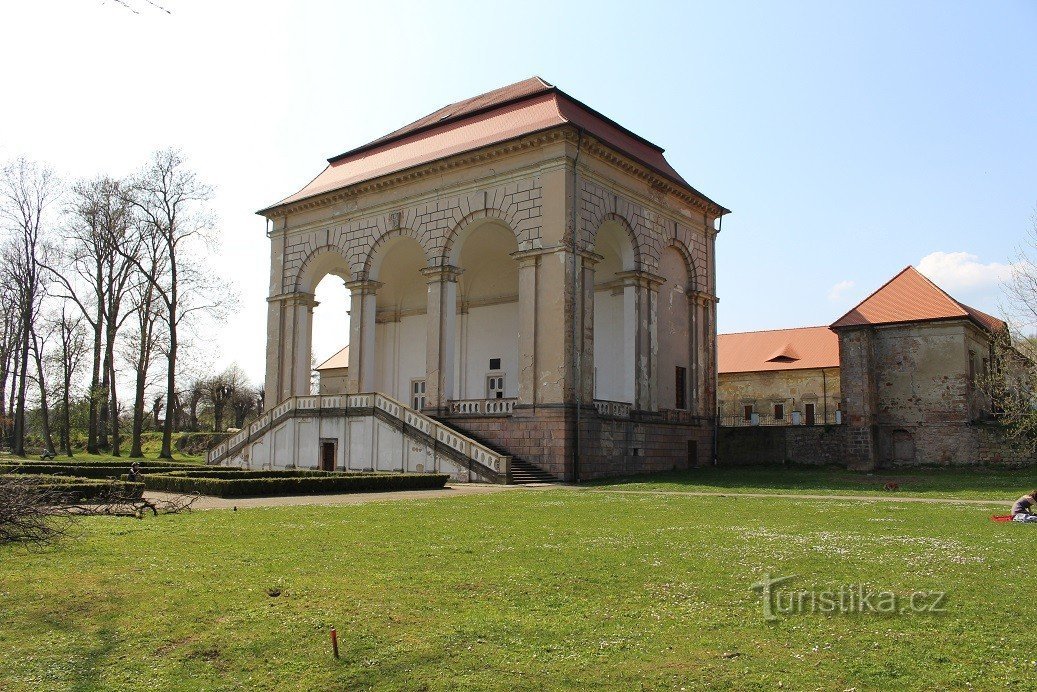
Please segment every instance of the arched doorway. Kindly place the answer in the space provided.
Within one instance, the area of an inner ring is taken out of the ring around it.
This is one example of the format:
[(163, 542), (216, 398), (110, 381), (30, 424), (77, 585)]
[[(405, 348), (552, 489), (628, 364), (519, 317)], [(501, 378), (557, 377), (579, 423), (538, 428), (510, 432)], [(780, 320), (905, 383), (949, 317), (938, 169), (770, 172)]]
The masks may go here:
[(637, 263), (633, 243), (626, 228), (618, 220), (607, 220), (599, 228), (595, 239), (594, 252), (601, 257), (594, 269), (594, 392), (594, 399), (634, 403), (636, 394), (635, 369), (637, 329), (636, 317), (637, 289), (630, 273), (636, 271)]
[(461, 270), (458, 282), (458, 308), (456, 329), (454, 389), (456, 399), (511, 399), (518, 396), (519, 347), (517, 338), (519, 314), (518, 294), (519, 288), (518, 264), (510, 255), (519, 249), (513, 231), (500, 221), (487, 220), (471, 224), (454, 240), (450, 262)]
[(422, 271), (427, 265), (424, 253), (419, 243), (409, 236), (400, 236), (385, 242), (377, 249), (368, 273), (370, 279), (378, 284), (375, 296), (374, 389), (395, 398), (409, 406), (424, 405), (423, 396), (425, 387), (427, 324), (427, 285)]

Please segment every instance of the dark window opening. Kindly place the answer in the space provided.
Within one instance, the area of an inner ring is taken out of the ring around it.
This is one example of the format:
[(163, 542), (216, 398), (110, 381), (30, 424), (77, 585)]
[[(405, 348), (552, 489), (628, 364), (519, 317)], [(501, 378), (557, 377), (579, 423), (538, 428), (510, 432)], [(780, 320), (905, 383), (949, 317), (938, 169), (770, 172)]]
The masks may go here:
[(743, 409), (744, 417), (744, 421), (751, 421), (753, 413), (753, 405), (745, 405)]
[(492, 358), (489, 362), (489, 370), (501, 370), (501, 358)]
[(783, 420), (785, 416), (784, 415), (784, 404), (774, 404), (774, 420)]
[(680, 366), (676, 366), (675, 377), (675, 383), (676, 401), (675, 408), (681, 410), (687, 409), (686, 382), (686, 368)]

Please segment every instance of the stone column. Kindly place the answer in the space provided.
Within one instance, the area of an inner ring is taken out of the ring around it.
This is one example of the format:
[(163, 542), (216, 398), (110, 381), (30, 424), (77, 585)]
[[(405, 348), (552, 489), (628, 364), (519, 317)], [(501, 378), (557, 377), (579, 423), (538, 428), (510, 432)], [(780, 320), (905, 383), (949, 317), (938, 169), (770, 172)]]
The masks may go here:
[(587, 406), (592, 405), (594, 397), (595, 366), (594, 355), (595, 267), (602, 257), (591, 252), (583, 252), (578, 255), (577, 260), (581, 274), (581, 294), (579, 298), (579, 312), (582, 318), (576, 332), (578, 340), (574, 347), (578, 349), (582, 379), (579, 399), (581, 404)]
[(536, 355), (537, 327), (537, 291), (539, 267), (543, 251), (539, 249), (515, 252), (511, 255), (519, 265), (519, 295), (518, 342), (519, 362), (518, 385), (518, 406), (534, 406), (537, 402), (537, 359)]
[(375, 391), (375, 339), (376, 293), (381, 283), (367, 279), (346, 282), (346, 287), (350, 292), (350, 348), (346, 390), (347, 394)]
[(438, 267), (431, 267), (422, 270), (428, 281), (427, 300), (426, 400), (426, 408), (438, 413), (448, 413), (450, 400), (454, 398), (454, 370), (457, 304), (457, 283), (461, 270), (451, 264)]
[(617, 272), (616, 277), (622, 280), (624, 289), (624, 337), (627, 343), (624, 360), (628, 365), (624, 390), (636, 410), (653, 411), (658, 409), (657, 397), (658, 387), (658, 338), (657, 334), (658, 314), (658, 288), (665, 282), (665, 278), (640, 270)]
[[(270, 300), (271, 305), (278, 305), (278, 318), (281, 343), (277, 355), (278, 363), (275, 369), (268, 361), (268, 377), (271, 369), (277, 370), (277, 390), (271, 408), (288, 397), (309, 395), (310, 389), (311, 362), (312, 310), (317, 304), (312, 294), (299, 292), (280, 295)], [(271, 318), (274, 312), (272, 308)]]

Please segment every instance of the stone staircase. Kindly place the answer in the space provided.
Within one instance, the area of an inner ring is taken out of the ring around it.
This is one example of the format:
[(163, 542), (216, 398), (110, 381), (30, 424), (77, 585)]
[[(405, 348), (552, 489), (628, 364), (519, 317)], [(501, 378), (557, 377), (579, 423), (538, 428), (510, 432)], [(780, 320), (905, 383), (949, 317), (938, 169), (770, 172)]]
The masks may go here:
[[(269, 466), (300, 468), (316, 467), (317, 461), (317, 440), (323, 442), (333, 431), (358, 420), (370, 422), (366, 430), (372, 430), (376, 422), (399, 442), (392, 444), (404, 454), (410, 449), (418, 449), (424, 456), (420, 470), (427, 472), (443, 463), (452, 465), (455, 480), (480, 480), (504, 484), (510, 480), (511, 456), (487, 445), (460, 430), (412, 409), (390, 397), (374, 392), (351, 395), (320, 395), (292, 397), (266, 412), (256, 421), (227, 440), (207, 451), (207, 463), (211, 465), (235, 465), (241, 460), (249, 467), (248, 451), (269, 441), (276, 429), (294, 426), (286, 438), (290, 444), (269, 455), (278, 460)], [(357, 459), (362, 470), (383, 470), (377, 459), (368, 454), (366, 459)], [(402, 470), (409, 470), (406, 458), (396, 462), (395, 457), (392, 466), (404, 465)], [(319, 422), (325, 426), (311, 429)], [(379, 448), (376, 440), (371, 448)], [(404, 444), (401, 437), (413, 444)], [(343, 439), (338, 443), (347, 447)]]
[[(510, 465), (509, 484), (524, 485), (539, 483), (560, 483), (559, 479), (542, 469), (530, 463), (510, 455)], [(449, 419), (435, 418), (439, 423), (455, 431), (459, 434), (464, 435), (501, 455), (509, 455), (506, 451), (481, 436), (461, 428)]]

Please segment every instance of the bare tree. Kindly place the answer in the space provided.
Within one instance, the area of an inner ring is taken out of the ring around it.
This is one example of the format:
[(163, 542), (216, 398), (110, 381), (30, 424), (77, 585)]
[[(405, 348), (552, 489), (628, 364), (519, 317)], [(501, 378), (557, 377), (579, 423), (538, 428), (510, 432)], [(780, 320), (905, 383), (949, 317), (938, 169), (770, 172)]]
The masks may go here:
[(126, 198), (137, 211), (148, 233), (158, 240), (164, 255), (164, 272), (160, 275), (153, 274), (139, 259), (129, 258), (153, 286), (162, 307), (167, 332), (166, 413), (160, 458), (172, 458), (173, 413), (176, 407), (176, 378), (179, 341), (184, 321), (194, 313), (214, 310), (220, 305), (219, 296), (208, 288), (212, 283), (201, 266), (200, 258), (191, 258), (192, 243), (203, 240), (213, 228), (213, 220), (207, 206), (213, 192), (187, 165), (181, 154), (174, 150), (163, 150), (156, 153), (134, 182), (132, 192)]
[(50, 169), (20, 157), (5, 166), (0, 174), (0, 221), (15, 235), (4, 254), (5, 283), (9, 283), (16, 292), (16, 300), (20, 321), (20, 342), (17, 347), (17, 367), (19, 371), (14, 414), (12, 450), (18, 456), (25, 456), (25, 415), (27, 375), (31, 335), (43, 292), (43, 269), (40, 256), (44, 241), (44, 229), (49, 206), (60, 196), (59, 183)]
[(204, 397), (213, 408), (213, 432), (220, 432), (224, 431), (223, 420), (227, 405), (234, 406), (235, 396), (239, 391), (251, 402), (252, 394), (245, 373), (236, 365), (232, 365), (222, 372), (199, 383)]
[(30, 347), (36, 371), (36, 380), (39, 392), (40, 415), (45, 453), (53, 457), (55, 453), (55, 447), (51, 430), (47, 375), (44, 365), (45, 359), (44, 355), (47, 344), (53, 334), (53, 330), (49, 328), (40, 329), (35, 322), (30, 334)]
[(115, 384), (115, 344), (119, 329), (129, 314), (124, 308), (125, 294), (132, 287), (133, 265), (127, 258), (139, 252), (142, 240), (139, 233), (133, 232), (131, 206), (127, 203), (125, 183), (105, 176), (80, 182), (73, 186), (61, 266), (47, 266), (64, 290), (63, 296), (75, 303), (92, 331), (93, 341), (88, 408), (87, 449), (91, 454), (106, 446), (111, 427), (115, 443), (114, 453), (118, 454), (118, 399)]
[[(130, 457), (143, 457), (142, 436), (146, 411), (145, 395), (148, 384), (153, 359), (156, 353), (157, 341), (162, 335), (159, 330), (161, 317), (157, 304), (158, 300), (154, 284), (144, 276), (142, 281), (137, 282), (131, 294), (133, 306), (132, 311), (136, 318), (136, 329), (132, 341), (133, 352), (132, 356), (135, 375), (135, 392)], [(147, 269), (147, 275), (158, 276), (163, 274), (164, 253), (159, 236), (147, 233), (141, 255), (141, 261)]]
[(70, 307), (67, 301), (62, 303), (60, 313), (55, 320), (55, 328), (58, 338), (58, 349), (55, 357), (60, 371), (61, 381), (60, 391), (61, 401), (60, 445), (65, 455), (72, 459), (73, 453), (71, 437), (71, 405), (73, 382), (87, 349), (86, 336), (82, 316), (74, 313), (76, 307)]
[(16, 300), (17, 292), (6, 271), (0, 271), (0, 439), (10, 444), (12, 437), (12, 428), (13, 416), (9, 411), (8, 404), (13, 402), (15, 396), (7, 397), (8, 383), (13, 383), (17, 378), (15, 365), (16, 361), (17, 346), (20, 342), (20, 330), (21, 322)]

